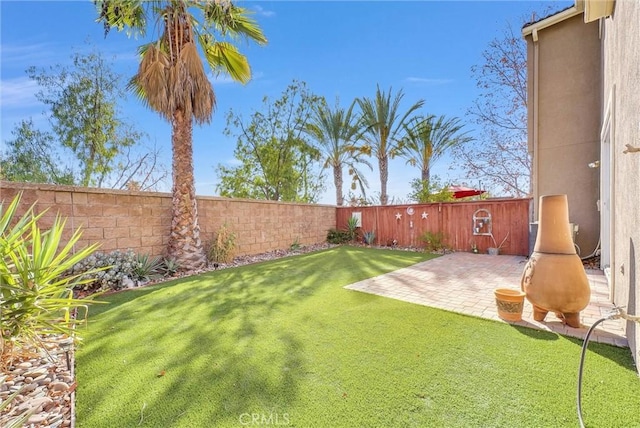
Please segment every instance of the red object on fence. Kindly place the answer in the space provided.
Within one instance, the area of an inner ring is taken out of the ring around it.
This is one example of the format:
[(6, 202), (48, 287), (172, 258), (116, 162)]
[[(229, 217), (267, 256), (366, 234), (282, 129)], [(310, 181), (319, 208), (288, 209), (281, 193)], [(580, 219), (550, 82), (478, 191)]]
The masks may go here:
[(480, 195), (487, 192), (483, 190), (479, 190), (467, 187), (459, 186), (451, 186), (447, 189), (453, 193), (453, 197), (457, 199), (471, 196), (475, 196)]

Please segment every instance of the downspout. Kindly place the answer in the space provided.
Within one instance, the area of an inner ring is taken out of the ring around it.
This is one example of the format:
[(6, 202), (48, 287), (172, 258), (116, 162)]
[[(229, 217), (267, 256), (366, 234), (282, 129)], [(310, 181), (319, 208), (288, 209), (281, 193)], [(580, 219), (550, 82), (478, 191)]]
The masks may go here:
[(533, 146), (533, 178), (534, 178), (532, 186), (534, 211), (531, 221), (536, 221), (538, 211), (539, 187), (539, 100), (539, 41), (537, 28), (534, 28), (532, 32), (533, 50), (534, 48), (533, 59), (533, 114), (532, 138)]

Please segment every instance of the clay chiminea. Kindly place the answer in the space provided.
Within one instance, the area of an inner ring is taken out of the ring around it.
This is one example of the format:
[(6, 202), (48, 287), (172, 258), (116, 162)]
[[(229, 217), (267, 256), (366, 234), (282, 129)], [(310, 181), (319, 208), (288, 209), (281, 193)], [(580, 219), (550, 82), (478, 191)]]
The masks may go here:
[(534, 250), (524, 270), (521, 282), (522, 289), (526, 294), (526, 298), (533, 304), (533, 313), (535, 321), (543, 321), (549, 311), (554, 312), (563, 322), (572, 327), (580, 328), (580, 312), (588, 305), (590, 298), (590, 290), (588, 280), (582, 262), (576, 252), (574, 246), (569, 222), (567, 196), (563, 195), (540, 196), (539, 211), (539, 223)]

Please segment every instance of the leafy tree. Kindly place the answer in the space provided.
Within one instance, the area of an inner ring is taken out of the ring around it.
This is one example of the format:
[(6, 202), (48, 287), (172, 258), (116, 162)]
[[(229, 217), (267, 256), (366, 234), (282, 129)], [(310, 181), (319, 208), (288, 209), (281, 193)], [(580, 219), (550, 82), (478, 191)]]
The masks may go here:
[(349, 174), (352, 178), (352, 190), (357, 184), (363, 189), (367, 184), (366, 179), (358, 168), (359, 164), (363, 164), (371, 168), (369, 162), (363, 158), (363, 151), (356, 144), (358, 129), (355, 123), (356, 119), (354, 112), (355, 100), (346, 111), (340, 107), (338, 100), (333, 111), (323, 99), (314, 109), (310, 122), (307, 126), (306, 131), (316, 142), (324, 161), (323, 168), (332, 168), (336, 195), (336, 204), (341, 207), (344, 203), (343, 190), (343, 168), (347, 166)]
[(429, 183), (431, 166), (453, 147), (463, 144), (472, 140), (462, 129), (464, 127), (458, 118), (447, 118), (443, 116), (437, 117), (431, 115), (424, 117), (417, 117), (411, 120), (406, 126), (406, 134), (397, 151), (398, 155), (407, 159), (407, 163), (420, 169), (422, 182)]
[(73, 58), (73, 67), (53, 66), (47, 70), (30, 67), (27, 71), (28, 76), (42, 88), (36, 93), (36, 98), (51, 109), (47, 112), (53, 133), (59, 138), (62, 146), (70, 150), (78, 161), (79, 173), (77, 184), (84, 186), (101, 186), (104, 179), (113, 169), (115, 160), (121, 148), (130, 147), (140, 138), (140, 133), (124, 125), (118, 117), (117, 100), (124, 96), (119, 86), (119, 76), (110, 70), (110, 66), (100, 53), (94, 51), (88, 54), (74, 53)]
[(52, 134), (34, 129), (33, 120), (22, 120), (19, 125), (12, 131), (13, 139), (5, 142), (7, 147), (4, 153), (0, 154), (0, 178), (11, 181), (38, 183), (49, 183), (65, 185), (74, 185), (74, 179), (72, 171), (64, 167), (59, 155), (55, 150), (55, 140)]
[(484, 63), (471, 69), (481, 93), (467, 113), (482, 127), (482, 136), (471, 145), (465, 144), (454, 148), (454, 156), (466, 171), (467, 176), (514, 196), (525, 196), (531, 192), (531, 183), (532, 163), (528, 152), (527, 133), (527, 94), (526, 43), (519, 33), (515, 35), (510, 24), (501, 37), (493, 39), (483, 53)]
[(223, 72), (229, 74), (234, 80), (244, 83), (250, 80), (251, 71), (247, 60), (228, 39), (236, 41), (239, 36), (265, 45), (266, 39), (261, 30), (245, 9), (225, 0), (203, 2), (183, 0), (162, 1), (96, 0), (99, 16), (98, 21), (103, 23), (106, 35), (112, 27), (120, 31), (126, 28), (130, 34), (146, 34), (147, 20), (159, 27), (154, 33), (158, 35), (158, 39), (140, 47), (141, 60), (137, 74), (130, 80), (130, 86), (145, 104), (172, 124), (172, 167), (173, 184), (172, 191), (172, 223), (167, 255), (176, 260), (183, 270), (193, 270), (206, 266), (205, 252), (200, 238), (194, 180), (192, 135), (193, 121), (199, 124), (210, 122), (215, 104), (214, 92), (203, 65), (198, 46), (211, 70), (216, 73)]
[(249, 122), (245, 123), (240, 115), (231, 110), (228, 114), (225, 135), (237, 137), (237, 145), (233, 155), (242, 163), (234, 168), (218, 164), (217, 171), (220, 181), (216, 189), (222, 196), (283, 201), (315, 202), (323, 188), (321, 177), (315, 170), (320, 158), (319, 150), (307, 142), (305, 130), (315, 110), (321, 104), (321, 99), (309, 92), (304, 82), (293, 81), (286, 89), (278, 100), (271, 103), (267, 97), (263, 97), (263, 109), (252, 114)]
[(361, 110), (361, 125), (363, 129), (362, 137), (366, 144), (364, 148), (377, 158), (378, 162), (381, 189), (380, 194), (380, 203), (385, 206), (388, 202), (387, 188), (388, 176), (388, 166), (389, 158), (395, 156), (400, 142), (404, 136), (405, 126), (410, 116), (425, 103), (421, 100), (415, 103), (403, 114), (399, 113), (400, 104), (404, 95), (402, 89), (392, 98), (392, 88), (386, 94), (378, 85), (375, 98), (363, 98), (357, 100)]
[(453, 193), (448, 189), (448, 185), (443, 185), (438, 177), (434, 176), (428, 180), (414, 179), (410, 183), (412, 191), (408, 196), (410, 200), (419, 203), (450, 202), (454, 200)]
[(111, 71), (111, 66), (98, 51), (94, 50), (88, 54), (76, 53), (72, 55), (73, 65), (69, 67), (58, 65), (45, 69), (28, 68), (27, 75), (41, 87), (35, 96), (48, 108), (44, 113), (50, 122), (50, 129), (46, 131), (35, 129), (32, 119), (20, 122), (12, 132), (15, 138), (6, 142), (6, 152), (1, 155), (4, 171), (2, 175), (6, 180), (103, 187), (124, 188), (135, 182), (139, 190), (154, 190), (167, 177), (166, 169), (158, 162), (160, 153), (156, 150), (140, 151), (139, 142), (145, 135), (121, 119), (117, 106), (117, 101), (124, 96), (120, 83), (120, 76)]

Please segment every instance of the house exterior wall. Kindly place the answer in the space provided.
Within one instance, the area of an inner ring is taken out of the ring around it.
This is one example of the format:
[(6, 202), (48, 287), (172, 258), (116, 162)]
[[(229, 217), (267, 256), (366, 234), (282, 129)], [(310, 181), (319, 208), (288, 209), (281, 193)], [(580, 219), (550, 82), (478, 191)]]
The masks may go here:
[[(614, 304), (626, 307), (629, 314), (640, 314), (640, 292), (638, 288), (638, 281), (640, 253), (640, 152), (623, 153), (627, 144), (640, 148), (640, 26), (640, 1), (617, 1), (612, 16), (603, 20), (603, 86), (602, 91), (603, 103), (602, 110), (604, 115), (607, 111), (612, 111), (611, 117), (612, 169), (613, 173), (612, 194), (612, 252), (611, 277)], [(627, 326), (627, 336), (637, 367), (640, 362), (640, 329), (637, 324), (629, 322)]]
[(566, 194), (568, 198), (570, 221), (580, 226), (576, 241), (581, 250), (581, 255), (587, 255), (597, 247), (600, 231), (600, 218), (597, 206), (599, 194), (599, 170), (589, 168), (588, 164), (600, 158), (601, 52), (598, 23), (584, 24), (581, 13), (553, 25), (537, 31), (538, 42), (534, 41), (532, 33), (526, 36), (528, 56), (528, 91), (530, 99), (529, 120), (529, 146), (533, 156), (534, 168), (533, 186), (534, 198), (534, 220), (538, 219), (539, 196), (554, 194)]

